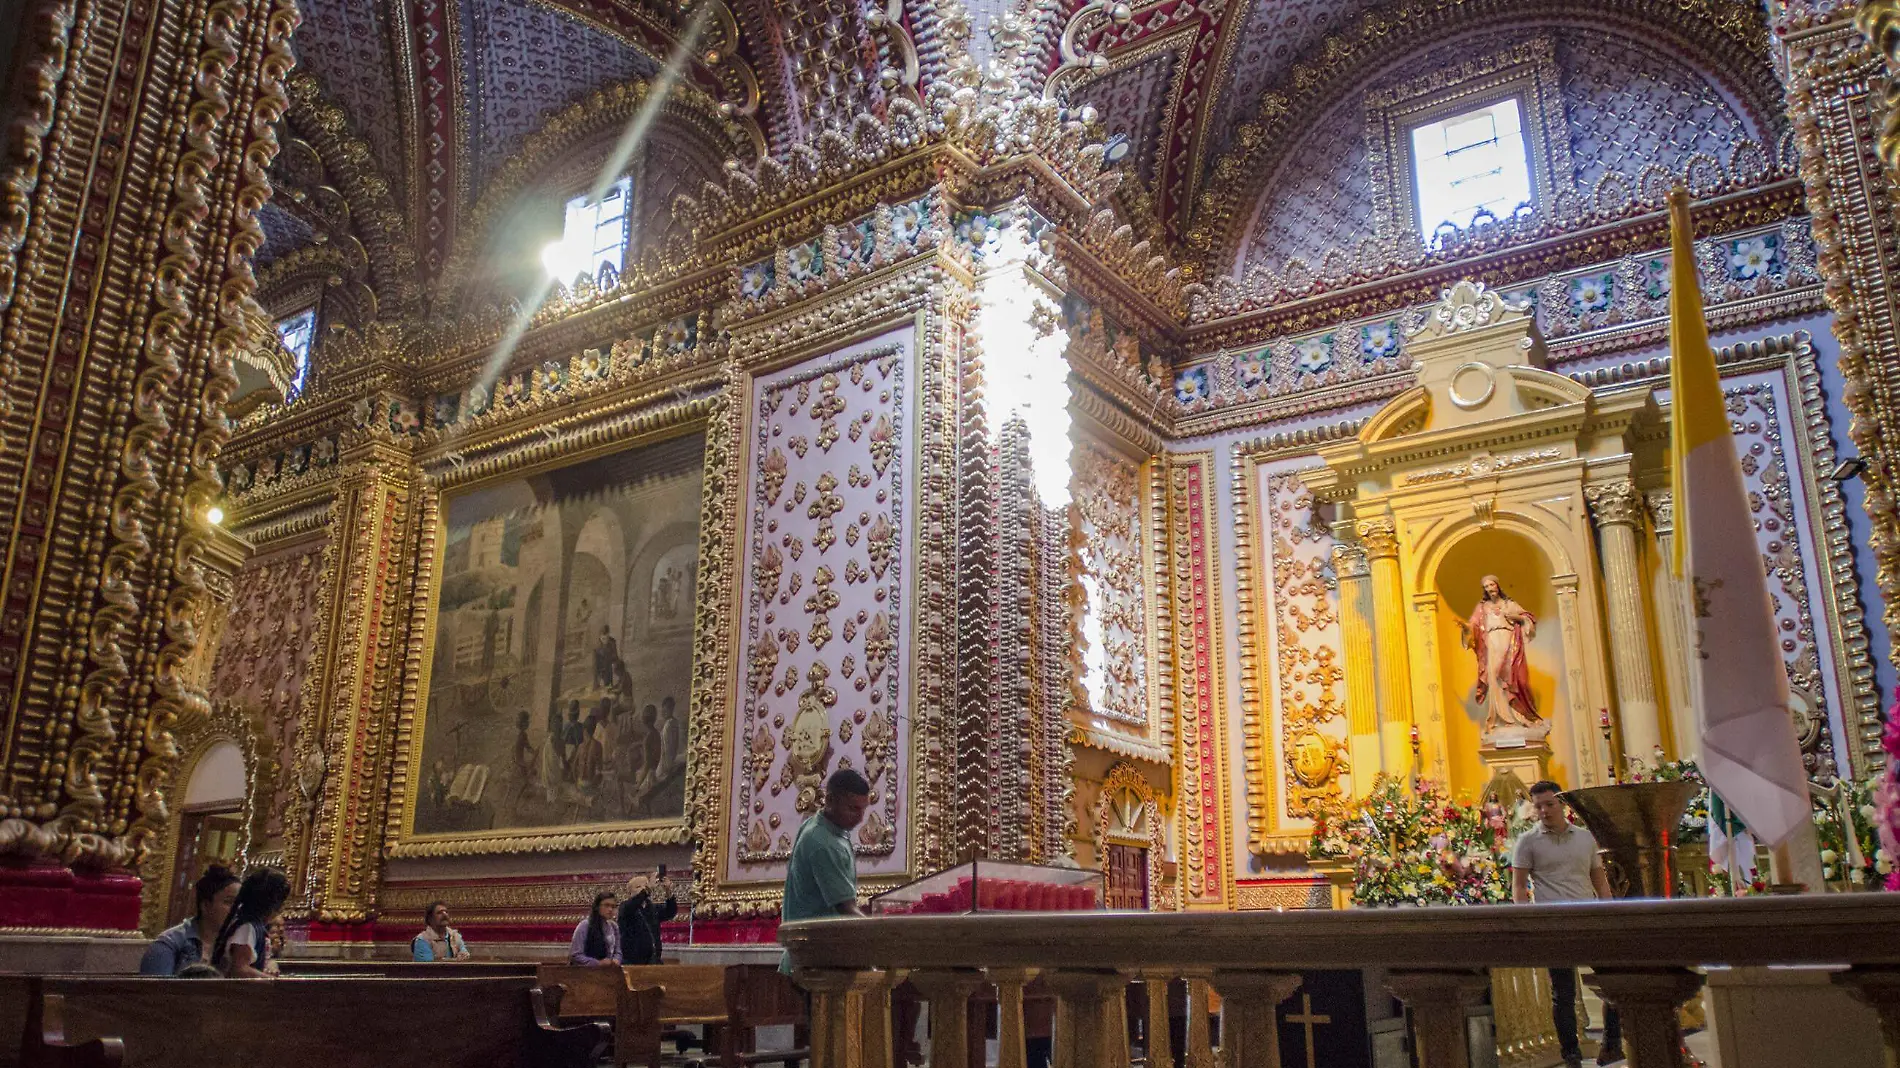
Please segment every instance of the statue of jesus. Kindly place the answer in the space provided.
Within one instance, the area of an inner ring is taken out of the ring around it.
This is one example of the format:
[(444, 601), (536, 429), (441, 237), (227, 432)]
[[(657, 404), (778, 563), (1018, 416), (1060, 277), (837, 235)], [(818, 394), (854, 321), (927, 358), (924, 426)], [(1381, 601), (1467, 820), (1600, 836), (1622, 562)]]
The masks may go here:
[(1479, 671), (1472, 699), (1486, 710), (1485, 735), (1506, 727), (1531, 728), (1542, 723), (1530, 686), (1527, 662), (1526, 643), (1535, 637), (1536, 618), (1504, 593), (1496, 577), (1488, 574), (1481, 581), (1483, 596), (1468, 620), (1459, 623), (1464, 645), (1474, 651)]

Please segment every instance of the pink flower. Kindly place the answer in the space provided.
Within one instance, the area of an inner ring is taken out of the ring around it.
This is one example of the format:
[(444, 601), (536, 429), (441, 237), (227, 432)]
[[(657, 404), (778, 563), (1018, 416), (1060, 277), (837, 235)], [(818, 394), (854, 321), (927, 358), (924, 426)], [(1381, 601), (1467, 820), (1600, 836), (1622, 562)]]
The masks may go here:
[[(1877, 827), (1882, 845), (1891, 856), (1900, 856), (1900, 693), (1896, 693), (1896, 703), (1888, 710), (1882, 743), (1888, 758), (1885, 777), (1876, 787)], [(1886, 890), (1900, 892), (1900, 867), (1886, 878)]]

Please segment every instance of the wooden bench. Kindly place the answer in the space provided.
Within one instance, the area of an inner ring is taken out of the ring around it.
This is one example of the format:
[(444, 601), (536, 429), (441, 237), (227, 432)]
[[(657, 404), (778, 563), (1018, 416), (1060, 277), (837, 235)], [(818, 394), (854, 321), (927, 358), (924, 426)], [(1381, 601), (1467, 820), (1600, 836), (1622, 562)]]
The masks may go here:
[[(767, 1026), (805, 1027), (805, 1004), (796, 988), (773, 968), (747, 965), (728, 966), (688, 965), (626, 966), (617, 969), (596, 966), (542, 965), (537, 975), (543, 986), (560, 985), (566, 989), (557, 1012), (562, 1019), (614, 1019), (614, 1060), (617, 1065), (640, 1064), (658, 1067), (662, 1040), (680, 1026), (698, 1025), (708, 1028), (708, 1048), (716, 1044), (722, 1064), (733, 1066), (768, 1061), (805, 1059), (803, 1050), (754, 1054), (757, 1028)], [(657, 993), (657, 1015), (649, 1016), (643, 994)]]
[(531, 978), (536, 975), (538, 964), (533, 962), (477, 961), (447, 962), (417, 962), (409, 960), (352, 960), (309, 958), (277, 958), (281, 975), (303, 977), (377, 976), (399, 978)]
[(399, 979), (383, 977), (287, 978), (274, 981), (51, 976), (27, 978), (29, 1005), (20, 1062), (23, 1068), (255, 1068), (259, 1065), (316, 1065), (335, 1068), (590, 1068), (606, 1044), (604, 1028), (597, 1024), (563, 1028), (552, 1025), (542, 989), (530, 978)]

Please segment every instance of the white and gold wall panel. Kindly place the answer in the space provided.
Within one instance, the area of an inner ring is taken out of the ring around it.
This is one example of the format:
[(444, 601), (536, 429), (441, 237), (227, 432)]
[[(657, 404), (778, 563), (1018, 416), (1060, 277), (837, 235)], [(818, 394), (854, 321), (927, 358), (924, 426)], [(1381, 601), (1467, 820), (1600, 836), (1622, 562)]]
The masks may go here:
[(911, 670), (917, 425), (915, 331), (907, 326), (754, 378), (741, 435), (745, 457), (738, 671), (725, 843), (727, 883), (782, 882), (795, 831), (818, 808), (823, 779), (840, 767), (856, 768), (873, 784), (873, 807), (853, 838), (862, 876), (907, 871), (909, 814)]

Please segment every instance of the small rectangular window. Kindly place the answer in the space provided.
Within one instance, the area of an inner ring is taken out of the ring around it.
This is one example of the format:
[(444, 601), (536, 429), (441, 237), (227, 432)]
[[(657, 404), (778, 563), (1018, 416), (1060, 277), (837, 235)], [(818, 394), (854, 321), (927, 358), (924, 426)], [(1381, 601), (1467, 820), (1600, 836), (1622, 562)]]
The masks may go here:
[(308, 367), (317, 325), (317, 313), (314, 305), (275, 323), (277, 334), (283, 347), (291, 353), (294, 359), (293, 372), (288, 399), (293, 398), (301, 392)]
[(1502, 219), (1511, 217), (1520, 206), (1532, 202), (1531, 176), (1518, 98), (1512, 96), (1491, 105), (1414, 127), (1411, 132), (1419, 231), (1428, 245), (1434, 244), (1441, 227), (1467, 228), (1482, 210)]
[(624, 256), (628, 238), (631, 179), (623, 176), (595, 202), (585, 193), (567, 201), (561, 239), (549, 247), (545, 255), (546, 265), (553, 277), (568, 284), (581, 274), (597, 278), (603, 266), (610, 266), (616, 274), (624, 269)]

